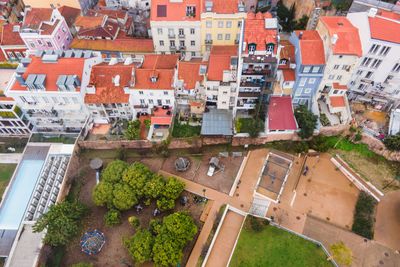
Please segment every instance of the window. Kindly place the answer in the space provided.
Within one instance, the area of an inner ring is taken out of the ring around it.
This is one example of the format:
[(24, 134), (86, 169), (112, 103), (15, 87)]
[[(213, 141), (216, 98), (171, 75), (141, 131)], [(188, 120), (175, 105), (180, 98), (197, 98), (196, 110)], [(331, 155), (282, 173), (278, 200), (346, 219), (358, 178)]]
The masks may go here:
[(14, 52), (17, 57), (18, 58), (22, 58), (22, 54), (19, 52)]
[(237, 27), (240, 28), (242, 25), (242, 21), (238, 21)]
[(362, 75), (363, 71), (362, 70), (358, 70), (356, 74), (358, 75)]
[(308, 81), (309, 84), (314, 84), (316, 82), (316, 78), (310, 78)]
[(343, 65), (342, 68), (342, 70), (347, 70), (349, 67), (349, 65)]
[(196, 56), (196, 52), (191, 52), (191, 56), (193, 57)]
[(149, 104), (153, 104), (153, 102), (154, 104), (153, 99), (150, 99), (148, 100)]
[(320, 69), (320, 67), (313, 67), (312, 69), (312, 73), (319, 73)]
[(164, 95), (168, 95), (168, 91), (164, 91), (164, 93), (163, 91)]
[(139, 91), (139, 94), (142, 95), (145, 93), (143, 91)]
[(366, 78), (370, 78), (372, 76), (373, 72), (369, 71), (368, 71), (365, 77)]
[(305, 66), (303, 69), (303, 73), (309, 73), (311, 69), (311, 67), (309, 66)]
[(302, 92), (302, 89), (297, 89), (295, 93), (296, 96), (300, 96)]
[(390, 83), (388, 82), (394, 78), (394, 76), (392, 75), (388, 75), (385, 81), (383, 82), (386, 83)]
[(162, 40), (159, 41), (160, 45), (160, 46), (164, 46), (164, 41)]
[(381, 56), (386, 56), (390, 50), (390, 47), (384, 46), (383, 46), (379, 54)]
[(144, 99), (140, 99), (140, 102), (142, 105), (145, 104), (145, 100)]
[(212, 21), (206, 21), (206, 28), (212, 28)]
[(305, 86), (306, 82), (307, 82), (307, 78), (301, 78), (299, 84), (299, 86), (303, 86), (301, 87)]
[(49, 99), (46, 97), (42, 97), (42, 98), (45, 103), (49, 103)]
[(335, 90), (334, 89), (333, 94), (338, 94), (338, 90)]
[(191, 46), (195, 46), (195, 41), (192, 40), (191, 42)]
[(168, 105), (172, 103), (171, 102), (168, 98), (166, 101), (167, 106)]
[(225, 34), (225, 40), (230, 40), (231, 39), (231, 35), (229, 34)]
[(342, 79), (342, 75), (337, 75), (336, 80), (340, 81)]
[(222, 40), (223, 39), (223, 35), (222, 34), (218, 34), (217, 37), (218, 40)]
[(69, 99), (67, 97), (63, 97), (63, 100), (65, 104), (69, 104)]
[(44, 43), (40, 40), (37, 40), (37, 42), (40, 46), (41, 45)]
[(170, 28), (168, 30), (168, 35), (170, 36), (174, 36), (175, 34), (174, 29)]
[(329, 75), (328, 78), (329, 80), (333, 80), (335, 76), (333, 75)]
[(369, 52), (371, 54), (376, 54), (376, 53), (380, 47), (380, 46), (381, 45), (373, 44), (370, 49)]
[(256, 44), (252, 43), (248, 45), (248, 49), (249, 53), (251, 53), (255, 51), (256, 49)]
[(15, 57), (13, 53), (14, 52), (7, 52), (8, 57), (13, 60), (14, 58), (15, 60)]
[(313, 91), (312, 90), (311, 88), (308, 88), (304, 89), (304, 91), (305, 94), (309, 94)]
[(232, 26), (232, 21), (227, 21), (226, 24), (226, 28), (231, 28)]
[(274, 49), (274, 44), (269, 44), (266, 46), (266, 50), (268, 53), (272, 53)]
[(175, 47), (175, 40), (170, 40), (170, 46)]
[(194, 6), (187, 6), (186, 9), (186, 16), (191, 17), (195, 17), (196, 7)]
[(195, 34), (195, 28), (191, 28), (190, 30), (190, 34)]
[(56, 97), (52, 97), (52, 99), (53, 103), (57, 103), (55, 104), (59, 103), (58, 98)]
[(66, 32), (66, 28), (64, 27), (62, 27), (62, 30), (65, 34)]
[(382, 60), (376, 60), (376, 58), (371, 66), (372, 68), (377, 69), (380, 65), (382, 62)]
[(334, 65), (334, 69), (336, 70), (339, 69), (339, 65)]
[(224, 24), (224, 22), (222, 21), (218, 21), (218, 28), (223, 28)]
[(161, 28), (157, 28), (157, 32), (159, 35), (163, 34), (163, 29)]
[(184, 29), (183, 28), (179, 28), (178, 33), (180, 36), (184, 35)]
[(184, 47), (185, 45), (185, 41), (183, 40), (181, 40), (179, 41), (180, 47)]
[(35, 44), (32, 42), (30, 42), (30, 44), (31, 48), (35, 48)]
[(400, 64), (398, 63), (396, 63), (392, 69), (392, 72), (400, 72)]
[(361, 65), (367, 67), (370, 63), (372, 60), (372, 58), (365, 57), (362, 62)]

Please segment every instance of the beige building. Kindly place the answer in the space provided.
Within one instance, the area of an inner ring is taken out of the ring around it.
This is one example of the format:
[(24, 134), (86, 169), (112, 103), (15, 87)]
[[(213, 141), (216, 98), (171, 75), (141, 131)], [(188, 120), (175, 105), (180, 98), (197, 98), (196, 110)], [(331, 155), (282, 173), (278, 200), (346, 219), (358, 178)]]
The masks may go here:
[(236, 0), (214, 1), (205, 0), (203, 4), (203, 11), (201, 15), (201, 49), (202, 53), (210, 50), (212, 45), (234, 45), (239, 43), (239, 39), (241, 28), (243, 21), (246, 17), (245, 6), (241, 1)]
[(95, 6), (97, 2), (97, 0), (23, 0), (25, 6), (30, 6), (33, 8), (48, 8), (52, 6), (58, 8), (62, 6), (67, 6), (81, 9), (84, 14), (87, 10)]

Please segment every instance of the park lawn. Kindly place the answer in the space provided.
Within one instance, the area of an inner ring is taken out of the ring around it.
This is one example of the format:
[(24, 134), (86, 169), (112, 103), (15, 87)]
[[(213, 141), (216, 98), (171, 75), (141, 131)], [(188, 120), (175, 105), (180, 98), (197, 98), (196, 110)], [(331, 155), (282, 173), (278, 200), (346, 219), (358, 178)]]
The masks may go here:
[(251, 229), (247, 219), (245, 226), (242, 230), (232, 258), (230, 263), (230, 267), (249, 267), (262, 266), (277, 267), (286, 266), (297, 267), (311, 266), (316, 267), (333, 266), (327, 259), (327, 257), (323, 250), (315, 244), (300, 237), (273, 226), (266, 226), (260, 232), (256, 232)]
[(10, 180), (17, 165), (15, 164), (0, 164), (0, 200)]

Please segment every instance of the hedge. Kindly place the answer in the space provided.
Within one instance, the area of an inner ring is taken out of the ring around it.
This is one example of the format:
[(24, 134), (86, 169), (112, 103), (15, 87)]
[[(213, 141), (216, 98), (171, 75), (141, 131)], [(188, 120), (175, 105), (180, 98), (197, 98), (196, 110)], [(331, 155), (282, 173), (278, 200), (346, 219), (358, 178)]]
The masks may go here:
[(362, 236), (369, 239), (373, 239), (374, 232), (373, 231), (374, 225), (374, 221), (375, 209), (377, 202), (374, 198), (365, 192), (361, 191), (358, 198), (355, 209), (354, 217), (354, 221), (352, 227), (353, 232)]

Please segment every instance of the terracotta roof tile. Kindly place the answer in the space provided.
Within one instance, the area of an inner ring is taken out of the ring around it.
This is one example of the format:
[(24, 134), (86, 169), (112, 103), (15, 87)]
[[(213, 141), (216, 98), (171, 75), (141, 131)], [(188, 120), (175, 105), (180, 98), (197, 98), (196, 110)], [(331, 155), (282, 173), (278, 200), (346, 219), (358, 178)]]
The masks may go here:
[(154, 52), (153, 40), (149, 39), (134, 39), (136, 38), (125, 39), (105, 40), (100, 40), (79, 39), (75, 38), (71, 44), (70, 47), (74, 49), (90, 50), (99, 51), (123, 52), (140, 53), (150, 53)]
[(107, 19), (102, 25), (93, 27), (94, 28), (83, 28), (79, 30), (78, 35), (81, 38), (106, 38), (115, 39), (120, 29), (118, 23)]
[(391, 20), (384, 17), (381, 17), (377, 16), (373, 18), (372, 17), (368, 17), (369, 23), (370, 28), (371, 38), (379, 40), (391, 42), (396, 43), (400, 43), (400, 19), (395, 20)]
[(145, 55), (143, 64), (141, 68), (144, 69), (174, 69), (177, 64), (178, 58), (179, 60), (179, 55), (175, 54), (176, 55), (158, 55), (152, 54), (154, 55)]
[(295, 81), (295, 71), (292, 69), (283, 69), (282, 72), (284, 79), (284, 81)]
[(348, 87), (345, 85), (341, 85), (338, 83), (333, 83), (332, 85), (333, 89), (342, 90), (348, 90)]
[(178, 64), (178, 78), (179, 80), (183, 80), (185, 89), (194, 89), (196, 85), (197, 82), (200, 82), (204, 79), (204, 75), (200, 75), (200, 66), (202, 65), (207, 66), (208, 62), (196, 61), (180, 61)]
[(161, 125), (170, 125), (172, 122), (172, 116), (166, 117), (156, 117), (152, 116), (151, 119), (151, 124), (154, 125), (154, 124)]
[(300, 45), (301, 59), (302, 60), (301, 64), (306, 65), (321, 65), (325, 64), (325, 57), (323, 43), (317, 31), (313, 30), (306, 30), (302, 31), (294, 31), (299, 38), (299, 34), (302, 33), (302, 37), (299, 41)]
[[(201, 6), (201, 0), (187, 0), (180, 2), (173, 2), (169, 0), (151, 0), (151, 13), (150, 20), (153, 21), (196, 21), (200, 20)], [(186, 10), (187, 6), (195, 6), (195, 16), (186, 16)]]
[[(11, 24), (6, 24), (2, 26), (1, 38), (0, 43), (2, 45), (25, 45), (25, 44), (21, 38), (17, 28), (22, 25), (19, 23), (9, 23)], [(16, 32), (14, 30), (15, 28)]]
[[(32, 61), (27, 67), (25, 73), (22, 75), (25, 80), (29, 74), (46, 74), (45, 85), (46, 91), (58, 91), (58, 88), (56, 84), (57, 80), (60, 75), (77, 75), (81, 82), (83, 73), (85, 58), (58, 58), (57, 64), (51, 63), (43, 63), (41, 57), (31, 56)], [(20, 91), (26, 91), (27, 87), (21, 86), (19, 82), (15, 82), (11, 90)], [(79, 88), (76, 89), (79, 91)]]
[(211, 53), (210, 53), (208, 69), (207, 74), (207, 80), (222, 81), (223, 79), (223, 70), (230, 70), (231, 60), (231, 56), (237, 56), (238, 50), (238, 46), (212, 46)]
[(52, 8), (31, 8), (31, 10), (27, 10), (23, 21), (23, 27), (33, 29), (39, 29), (40, 26), (43, 21), (50, 21), (53, 10)]
[[(237, 0), (216, 0), (218, 1), (213, 1), (213, 5), (212, 10), (213, 13), (224, 14), (233, 14), (238, 13), (238, 7), (239, 1)], [(210, 0), (203, 0), (203, 12), (205, 12), (205, 2)]]
[(88, 28), (92, 28), (97, 27), (102, 25), (104, 19), (104, 15), (102, 16), (78, 16), (75, 22), (75, 26), (78, 27), (84, 28), (84, 29)]
[(80, 9), (75, 8), (67, 6), (64, 5), (58, 9), (61, 14), (64, 18), (68, 26), (68, 27), (72, 27), (74, 24), (78, 16), (80, 15), (81, 11)]
[(248, 13), (247, 18), (245, 21), (244, 37), (244, 41), (248, 44), (254, 43), (257, 45), (256, 50), (266, 50), (266, 44), (271, 43), (275, 45), (275, 52), (277, 49), (277, 43), (278, 29), (265, 29), (265, 18), (271, 18), (271, 14), (267, 12), (263, 14), (260, 12), (256, 14), (252, 13)]
[(330, 105), (333, 107), (345, 107), (345, 101), (344, 96), (330, 96)]
[(290, 96), (271, 96), (270, 101), (268, 108), (268, 130), (297, 130), (297, 124), (294, 116), (292, 104), (292, 100)]
[(327, 28), (331, 37), (335, 34), (338, 36), (338, 40), (333, 46), (333, 53), (341, 55), (341, 54), (346, 55), (356, 55), (360, 57), (362, 56), (362, 50), (360, 38), (358, 29), (352, 25), (350, 21), (346, 17), (338, 16), (327, 17), (329, 16), (324, 16), (319, 19)]
[[(129, 103), (129, 94), (125, 94), (124, 87), (129, 87), (133, 79), (132, 73), (135, 66), (129, 65), (118, 64), (114, 65), (110, 65), (103, 63), (99, 65), (93, 66), (90, 79), (89, 85), (93, 85), (96, 89), (95, 94), (85, 94), (85, 103), (105, 104), (116, 103)], [(114, 84), (114, 80), (119, 74), (119, 85)]]
[(293, 44), (291, 44), (291, 42), (287, 40), (281, 40), (280, 43), (281, 47), (282, 45), (280, 52), (280, 59), (286, 59), (290, 61), (291, 63), (295, 63), (295, 48)]

